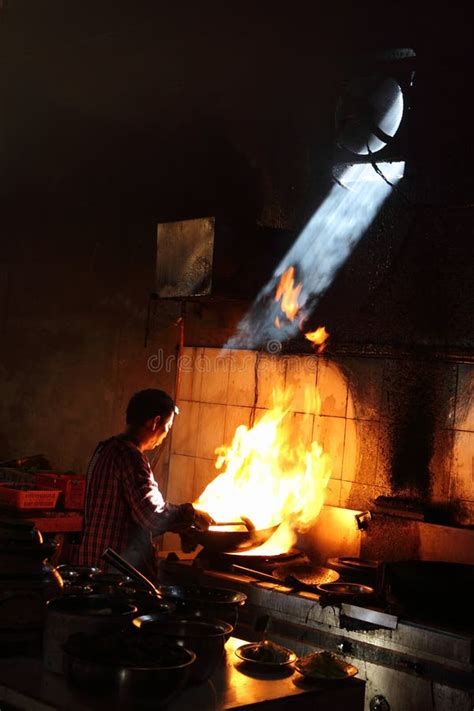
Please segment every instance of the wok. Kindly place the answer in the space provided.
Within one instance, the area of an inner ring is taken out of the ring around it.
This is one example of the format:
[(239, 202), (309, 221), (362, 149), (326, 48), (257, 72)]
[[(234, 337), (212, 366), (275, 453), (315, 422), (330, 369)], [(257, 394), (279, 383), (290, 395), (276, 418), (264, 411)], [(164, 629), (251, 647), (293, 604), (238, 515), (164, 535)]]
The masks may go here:
[(215, 553), (243, 550), (254, 548), (266, 542), (277, 529), (280, 524), (275, 525), (264, 529), (256, 529), (249, 520), (242, 517), (242, 524), (232, 524), (227, 526), (228, 529), (235, 525), (235, 530), (226, 530), (222, 528), (222, 524), (218, 524), (211, 526), (205, 531), (193, 530), (193, 536), (196, 542), (204, 547), (207, 551)]

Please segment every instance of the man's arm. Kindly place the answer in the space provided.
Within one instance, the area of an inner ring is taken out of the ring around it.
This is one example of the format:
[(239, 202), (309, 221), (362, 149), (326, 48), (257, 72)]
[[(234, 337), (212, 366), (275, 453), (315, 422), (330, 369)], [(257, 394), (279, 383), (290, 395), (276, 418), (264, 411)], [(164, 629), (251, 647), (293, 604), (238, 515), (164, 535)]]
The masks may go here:
[(172, 529), (176, 530), (187, 527), (194, 523), (195, 517), (195, 511), (191, 503), (187, 503), (178, 505), (165, 502), (151, 471), (149, 467), (139, 453), (130, 452), (128, 456), (121, 463), (121, 478), (125, 496), (130, 506), (133, 518), (140, 526), (149, 530), (156, 536)]

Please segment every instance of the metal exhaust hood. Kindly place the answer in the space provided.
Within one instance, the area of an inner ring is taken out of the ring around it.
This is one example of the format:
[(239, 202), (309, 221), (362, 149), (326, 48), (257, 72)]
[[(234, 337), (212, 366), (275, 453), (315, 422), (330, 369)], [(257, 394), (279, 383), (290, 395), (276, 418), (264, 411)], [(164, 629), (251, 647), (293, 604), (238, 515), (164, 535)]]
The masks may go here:
[(252, 300), (271, 277), (278, 264), (292, 244), (296, 235), (292, 232), (249, 224), (226, 223), (212, 216), (157, 224), (156, 276), (155, 293), (159, 298), (178, 299), (227, 299)]

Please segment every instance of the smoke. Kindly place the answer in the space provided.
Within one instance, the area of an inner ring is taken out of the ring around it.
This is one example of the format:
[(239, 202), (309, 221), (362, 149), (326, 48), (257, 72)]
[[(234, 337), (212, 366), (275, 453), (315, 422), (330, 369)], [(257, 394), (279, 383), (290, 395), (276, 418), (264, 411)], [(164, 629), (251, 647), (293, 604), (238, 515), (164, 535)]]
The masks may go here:
[[(263, 287), (250, 310), (239, 324), (236, 334), (228, 341), (225, 347), (258, 349), (270, 341), (283, 341), (295, 336), (298, 331), (298, 318), (293, 321), (282, 320), (279, 304), (274, 301), (275, 287), (281, 275), (292, 265), (296, 267), (297, 280), (303, 284), (299, 297), (300, 317), (306, 317), (315, 306), (376, 216), (392, 188), (388, 181), (395, 185), (403, 175), (405, 163), (379, 164), (387, 181), (369, 164), (357, 164), (349, 167), (340, 178), (340, 184), (335, 184), (328, 196), (305, 227), (275, 271), (271, 280)], [(277, 328), (274, 323), (276, 316), (280, 317), (281, 329)]]

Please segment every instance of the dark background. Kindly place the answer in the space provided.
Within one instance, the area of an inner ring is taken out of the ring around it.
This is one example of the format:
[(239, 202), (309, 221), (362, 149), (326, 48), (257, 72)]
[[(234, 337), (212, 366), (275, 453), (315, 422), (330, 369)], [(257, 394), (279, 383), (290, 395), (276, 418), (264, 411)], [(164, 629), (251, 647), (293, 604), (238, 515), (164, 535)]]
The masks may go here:
[[(180, 303), (155, 301), (148, 319), (149, 294), (155, 289), (156, 222), (214, 214), (235, 228), (232, 240), (218, 244), (224, 270), (214, 281), (233, 286), (231, 275), (250, 288), (245, 299), (188, 304), (184, 345), (221, 346), (232, 334), (281, 247), (281, 234), (296, 236), (332, 186), (332, 166), (336, 157), (334, 113), (339, 95), (358, 66), (359, 58), (370, 50), (409, 47), (416, 51), (416, 74), (400, 136), (377, 156), (405, 158), (408, 167), (401, 186), (410, 203), (395, 192), (315, 310), (314, 325), (324, 324), (332, 336), (326, 353), (345, 343), (356, 351), (422, 352), (428, 361), (439, 354), (462, 362), (472, 360), (472, 208), (473, 142), (471, 132), (472, 17), (464, 3), (438, 9), (427, 3), (135, 2), (4, 0), (0, 4), (0, 384), (0, 455), (2, 459), (44, 452), (56, 466), (82, 471), (99, 438), (121, 430), (127, 399), (140, 387), (162, 387), (173, 393)], [(149, 359), (160, 353), (173, 361), (159, 371), (150, 370)]]
[[(117, 277), (124, 288), (138, 279), (145, 303), (154, 281), (142, 272), (139, 262), (153, 263), (156, 222), (213, 214), (239, 224), (237, 253), (250, 256), (238, 266), (252, 270), (252, 252), (268, 251), (268, 241), (259, 244), (251, 227), (259, 224), (293, 230), (297, 234), (331, 187), (332, 164), (335, 158), (334, 111), (339, 96), (363, 52), (406, 46), (416, 50), (415, 83), (406, 101), (403, 141), (379, 152), (378, 158), (403, 157), (408, 164), (401, 188), (410, 201), (394, 193), (321, 302), (314, 319), (327, 324), (334, 341), (433, 347), (466, 351), (472, 347), (472, 208), (473, 197), (471, 116), (472, 18), (466, 2), (435, 10), (431, 4), (362, 3), (128, 2), (80, 2), (9, 0), (0, 9), (2, 114), (1, 206), (4, 262), (18, 265), (54, 263), (68, 269), (92, 253), (95, 274), (113, 290)], [(77, 274), (77, 291), (84, 289)]]

